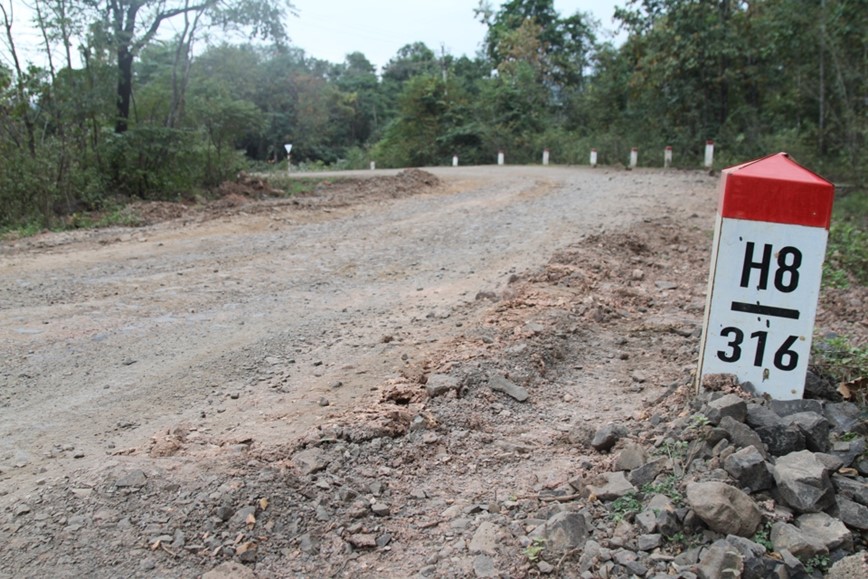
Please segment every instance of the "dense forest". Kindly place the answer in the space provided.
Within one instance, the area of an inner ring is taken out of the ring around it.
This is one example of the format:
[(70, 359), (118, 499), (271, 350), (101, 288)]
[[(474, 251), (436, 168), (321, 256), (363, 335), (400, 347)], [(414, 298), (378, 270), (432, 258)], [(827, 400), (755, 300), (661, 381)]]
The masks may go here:
[[(443, 165), (459, 154), (462, 164), (495, 163), (497, 150), (505, 150), (510, 163), (538, 163), (544, 146), (551, 149), (553, 163), (586, 164), (591, 147), (597, 148), (601, 164), (626, 163), (631, 146), (641, 150), (640, 164), (661, 166), (663, 146), (673, 146), (676, 166), (699, 168), (706, 139), (716, 141), (716, 167), (783, 150), (826, 177), (861, 188), (868, 180), (865, 146), (868, 133), (868, 0), (625, 0), (615, 15), (627, 38), (619, 47), (601, 40), (599, 23), (586, 13), (559, 14), (550, 0), (511, 0), (497, 7), (482, 1), (473, 13), (488, 29), (478, 55), (455, 57), (418, 42), (402, 47), (380, 71), (359, 51), (339, 63), (322, 61), (291, 44), (292, 27), (305, 25), (288, 0), (27, 0), (28, 22), (20, 22), (20, 0), (0, 1), (0, 227), (49, 226), (63, 215), (114, 206), (130, 199), (182, 199), (204, 194), (237, 172), (286, 165), (285, 143), (293, 143), (292, 163), (343, 168)], [(22, 62), (20, 35), (25, 28), (38, 30), (44, 62)], [(168, 41), (161, 35), (169, 19), (180, 32)], [(217, 38), (244, 38), (242, 43), (217, 42)]]

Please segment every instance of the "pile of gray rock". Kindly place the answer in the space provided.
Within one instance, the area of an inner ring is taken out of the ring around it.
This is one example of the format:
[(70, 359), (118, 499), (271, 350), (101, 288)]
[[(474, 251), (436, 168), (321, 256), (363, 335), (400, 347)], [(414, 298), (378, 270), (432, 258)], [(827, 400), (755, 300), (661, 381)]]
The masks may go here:
[(606, 508), (584, 509), (583, 531), (570, 526), (573, 536), (567, 540), (561, 519), (548, 521), (536, 532), (549, 566), (571, 549), (580, 554), (577, 572), (583, 577), (740, 577), (751, 578), (780, 577), (868, 577), (868, 445), (868, 422), (865, 411), (853, 403), (812, 400), (781, 401), (752, 398), (743, 393), (706, 391), (691, 401), (691, 413), (667, 422), (657, 415), (633, 428), (609, 424), (597, 430), (589, 443), (599, 452), (612, 454), (611, 471), (570, 481), (577, 493)]

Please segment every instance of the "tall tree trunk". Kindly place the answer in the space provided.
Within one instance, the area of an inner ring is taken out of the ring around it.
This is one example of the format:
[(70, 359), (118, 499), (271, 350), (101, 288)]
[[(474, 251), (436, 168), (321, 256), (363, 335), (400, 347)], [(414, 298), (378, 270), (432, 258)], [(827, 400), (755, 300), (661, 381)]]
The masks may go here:
[(117, 116), (115, 128), (115, 133), (123, 133), (127, 131), (131, 105), (132, 93), (133, 64), (134, 58), (127, 45), (122, 45), (117, 48), (118, 75), (117, 90)]

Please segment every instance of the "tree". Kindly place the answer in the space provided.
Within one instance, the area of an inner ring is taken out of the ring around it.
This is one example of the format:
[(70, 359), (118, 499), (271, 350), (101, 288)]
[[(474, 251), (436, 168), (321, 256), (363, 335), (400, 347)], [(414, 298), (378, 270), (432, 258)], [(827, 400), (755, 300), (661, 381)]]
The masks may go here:
[(285, 13), (294, 8), (289, 0), (96, 0), (96, 6), (99, 11), (115, 54), (118, 73), (117, 90), (117, 118), (114, 131), (121, 134), (128, 129), (133, 89), (133, 67), (136, 56), (154, 39), (163, 24), (174, 17), (194, 15), (195, 19), (207, 20), (207, 25), (227, 29), (235, 27), (249, 28), (254, 36), (272, 39), (279, 42), (286, 40), (284, 20)]

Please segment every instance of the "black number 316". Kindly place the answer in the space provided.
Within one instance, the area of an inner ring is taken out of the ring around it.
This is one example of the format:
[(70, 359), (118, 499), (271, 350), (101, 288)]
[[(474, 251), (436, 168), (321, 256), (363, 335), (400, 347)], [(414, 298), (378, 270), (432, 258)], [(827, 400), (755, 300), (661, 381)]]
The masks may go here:
[[(734, 327), (726, 327), (721, 332), (721, 336), (729, 339), (728, 350), (719, 350), (716, 355), (721, 361), (729, 363), (737, 362), (742, 356), (742, 345), (744, 341), (744, 333), (741, 329)], [(797, 340), (798, 336), (788, 336), (774, 354), (773, 362), (775, 367), (783, 371), (791, 371), (797, 367), (799, 358), (798, 353), (791, 349)], [(763, 331), (758, 331), (750, 334), (750, 338), (756, 340), (756, 347), (754, 353), (753, 366), (762, 367), (769, 332)]]

